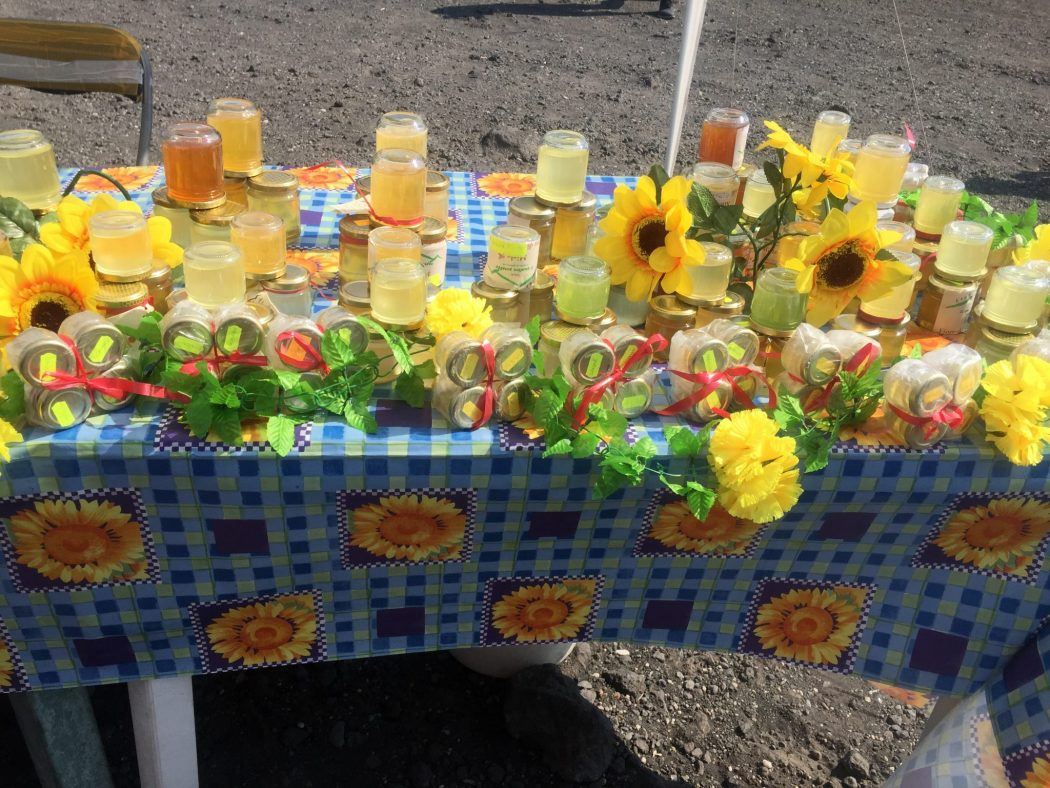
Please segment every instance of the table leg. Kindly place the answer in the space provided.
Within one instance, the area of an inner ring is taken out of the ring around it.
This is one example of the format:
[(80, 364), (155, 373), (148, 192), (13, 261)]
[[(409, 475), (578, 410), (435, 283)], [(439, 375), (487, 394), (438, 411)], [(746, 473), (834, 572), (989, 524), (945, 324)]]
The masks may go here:
[(191, 677), (186, 676), (131, 682), (128, 687), (133, 723), (140, 779), (142, 788), (196, 788), (198, 784), (197, 760)]
[(28, 692), (10, 695), (10, 699), (42, 788), (112, 788), (111, 778), (95, 719), (85, 687)]

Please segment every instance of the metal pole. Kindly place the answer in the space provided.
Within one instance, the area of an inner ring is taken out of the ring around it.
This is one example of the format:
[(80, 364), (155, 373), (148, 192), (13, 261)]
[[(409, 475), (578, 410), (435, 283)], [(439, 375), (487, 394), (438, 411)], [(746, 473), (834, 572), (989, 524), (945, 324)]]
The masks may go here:
[(688, 98), (706, 6), (706, 0), (687, 0), (682, 42), (669, 133), (667, 155), (665, 161), (665, 168), (668, 173), (673, 175), (680, 145)]

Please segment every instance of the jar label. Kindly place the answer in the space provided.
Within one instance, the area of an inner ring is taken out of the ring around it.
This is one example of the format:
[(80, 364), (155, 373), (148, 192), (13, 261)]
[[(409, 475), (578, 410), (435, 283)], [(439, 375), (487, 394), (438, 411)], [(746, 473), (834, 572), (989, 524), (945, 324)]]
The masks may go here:
[(599, 353), (591, 353), (586, 364), (586, 375), (591, 378), (596, 378), (600, 371), (602, 363), (602, 355)]
[(88, 360), (95, 364), (103, 362), (107, 354), (114, 345), (114, 339), (108, 335), (103, 335), (98, 339), (88, 355)]
[(976, 298), (977, 288), (945, 288), (933, 325), (933, 330), (938, 333), (961, 333), (964, 329), (967, 318), (972, 310), (973, 304)]
[(523, 258), (527, 255), (528, 247), (525, 242), (508, 241), (492, 234), (489, 238), (489, 244), (490, 252), (510, 257)]
[(43, 354), (39, 357), (39, 378), (44, 379), (49, 378), (56, 369), (57, 365), (57, 357), (55, 353), (48, 352)]
[(519, 414), (521, 411), (519, 397), (516, 391), (511, 391), (507, 396), (506, 400), (507, 402), (507, 410), (513, 414)]
[(704, 350), (702, 356), (702, 360), (704, 371), (711, 372), (717, 370), (718, 363), (713, 350)]
[(242, 334), (242, 330), (240, 326), (235, 324), (229, 324), (226, 328), (222, 343), (222, 348), (225, 353), (230, 354), (237, 350)]
[(647, 398), (645, 394), (634, 394), (622, 398), (621, 403), (621, 408), (624, 410), (639, 410), (645, 407), (647, 403)]
[(626, 366), (627, 362), (636, 351), (636, 345), (628, 345), (625, 350), (620, 359), (619, 365), (622, 368)]
[(514, 370), (524, 357), (524, 353), (520, 347), (514, 347), (511, 351), (504, 359), (501, 366), (504, 373), (508, 373)]
[(306, 350), (304, 346), (293, 339), (289, 339), (285, 345), (284, 354), (295, 361), (300, 362), (304, 360), (306, 356)]
[(835, 372), (836, 366), (835, 362), (828, 358), (824, 357), (819, 357), (815, 363), (816, 370), (827, 377), (831, 377)]
[(175, 337), (172, 342), (172, 346), (177, 349), (187, 353), (199, 353), (203, 350), (204, 346), (202, 342), (192, 337), (180, 334)]
[(742, 359), (745, 353), (745, 349), (741, 344), (734, 342), (728, 344), (729, 355), (734, 361), (738, 361)]
[(68, 404), (63, 401), (58, 401), (51, 404), (50, 409), (52, 415), (58, 425), (63, 428), (73, 425), (76, 420)]
[(468, 400), (462, 404), (461, 409), (462, 413), (463, 413), (474, 422), (478, 421), (482, 415), (481, 411), (473, 401)]
[(465, 357), (460, 367), (460, 378), (468, 380), (472, 380), (478, 364), (478, 355), (472, 352), (465, 355)]

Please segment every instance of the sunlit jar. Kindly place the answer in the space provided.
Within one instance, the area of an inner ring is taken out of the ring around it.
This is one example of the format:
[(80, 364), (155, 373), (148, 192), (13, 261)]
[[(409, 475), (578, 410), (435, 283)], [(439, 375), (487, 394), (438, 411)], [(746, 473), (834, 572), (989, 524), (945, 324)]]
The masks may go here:
[(810, 151), (820, 158), (827, 158), (832, 152), (836, 151), (840, 143), (847, 138), (851, 123), (851, 116), (844, 112), (833, 110), (826, 110), (821, 112), (815, 123), (811, 137)]
[(735, 366), (752, 364), (756, 360), (759, 350), (759, 339), (757, 334), (745, 325), (726, 318), (717, 318), (708, 323), (705, 329), (709, 335), (725, 343), (728, 353), (730, 364)]
[(537, 232), (539, 236), (539, 243), (537, 261), (540, 268), (550, 263), (555, 221), (557, 213), (555, 208), (543, 204), (531, 196), (521, 196), (511, 199), (508, 205), (507, 225), (529, 227)]
[(1037, 328), (1045, 309), (1050, 281), (1034, 269), (1023, 266), (1006, 266), (996, 270), (993, 275), (982, 310), (983, 317), (998, 324), (1007, 329), (1016, 329), (1020, 334)]
[(389, 259), (408, 259), (422, 264), (422, 243), (419, 235), (416, 231), (402, 227), (379, 226), (368, 233), (368, 278), (371, 279), (380, 260)]
[(72, 374), (76, 372), (76, 360), (72, 351), (59, 337), (55, 332), (40, 327), (30, 326), (14, 337), (5, 347), (5, 352), (9, 365), (28, 383), (39, 385), (53, 380), (52, 373), (57, 371)]
[(275, 316), (267, 330), (265, 338), (265, 352), (270, 364), (273, 369), (304, 372), (321, 368), (323, 361), (321, 353), (322, 341), (322, 331), (313, 321), (305, 317), (284, 314)]
[(91, 413), (91, 398), (86, 389), (72, 388), (52, 390), (37, 388), (28, 388), (26, 392), (25, 409), (26, 418), (31, 424), (53, 430), (67, 429), (82, 423)]
[(126, 338), (117, 326), (96, 312), (81, 312), (68, 316), (59, 327), (59, 334), (70, 338), (76, 347), (85, 370), (94, 373), (100, 372), (114, 365), (124, 354), (126, 347)]
[(223, 173), (222, 144), (220, 134), (207, 124), (180, 122), (169, 127), (160, 144), (169, 199), (186, 208), (204, 209), (218, 206), (226, 201)]
[(858, 201), (871, 201), (877, 203), (880, 208), (891, 208), (897, 202), (907, 166), (910, 160), (911, 148), (905, 139), (897, 136), (885, 134), (875, 134), (868, 137), (857, 156), (850, 195)]
[(284, 223), (286, 239), (289, 244), (298, 240), (301, 234), (299, 180), (294, 174), (281, 170), (267, 170), (249, 179), (246, 187), (248, 208), (253, 211), (259, 211), (279, 217)]
[(447, 258), (447, 222), (430, 217), (426, 217), (418, 232), (421, 246), (420, 251), (420, 261), (423, 266), (430, 291), (435, 292), (445, 281)]
[(797, 274), (794, 270), (782, 268), (770, 268), (762, 271), (758, 277), (751, 305), (751, 321), (764, 328), (780, 331), (792, 331), (804, 320), (808, 298), (807, 294), (798, 292), (796, 284)]
[(190, 210), (191, 228), (190, 235), (192, 244), (200, 243), (206, 241), (218, 241), (231, 242), (231, 228), (233, 220), (246, 212), (246, 207), (237, 203), (228, 201), (212, 209), (196, 210)]
[(591, 192), (584, 190), (583, 195), (579, 201), (573, 205), (557, 208), (552, 240), (551, 257), (555, 260), (562, 260), (570, 257), (584, 254), (587, 246), (589, 230), (594, 222), (597, 204), (596, 198)]
[(752, 219), (756, 219), (762, 215), (764, 211), (775, 204), (776, 196), (773, 188), (767, 178), (763, 169), (756, 169), (747, 180), (744, 191), (742, 204), (744, 215)]
[[(841, 386), (838, 382), (833, 383), (829, 394), (825, 396), (825, 386), (817, 386), (804, 382), (786, 372), (781, 372), (771, 381), (773, 389), (781, 395), (786, 394), (797, 398), (804, 412), (810, 413), (827, 406), (827, 403), (837, 399), (841, 402), (841, 397), (836, 397), (840, 390)], [(823, 399), (824, 405), (819, 405)]]
[(703, 161), (694, 165), (693, 172), (693, 181), (708, 189), (717, 202), (722, 205), (732, 205), (736, 204), (740, 186), (740, 182), (732, 166), (713, 161)]
[(0, 194), (17, 199), (34, 211), (47, 211), (56, 207), (61, 198), (61, 186), (52, 144), (39, 131), (28, 129), (16, 129), (0, 132)]
[(980, 354), (973, 349), (964, 345), (954, 343), (925, 353), (921, 360), (929, 366), (945, 375), (949, 381), (952, 401), (956, 404), (961, 404), (971, 399), (979, 386), (983, 372), (983, 366)]
[(258, 281), (278, 278), (284, 273), (287, 253), (286, 240), (282, 219), (269, 214), (251, 211), (234, 216), (230, 226), (230, 238), (233, 244), (240, 249), (244, 260), (245, 273), (247, 280)]
[(537, 347), (540, 354), (540, 367), (538, 371), (542, 376), (551, 377), (560, 366), (559, 353), (561, 345), (566, 339), (574, 334), (589, 330), (584, 327), (556, 320), (551, 320), (540, 325), (540, 337)]
[(929, 165), (918, 162), (910, 161), (906, 169), (901, 191), (913, 191), (919, 189), (929, 176)]
[(778, 265), (799, 256), (801, 244), (805, 238), (819, 232), (821, 227), (817, 222), (807, 221), (794, 221), (787, 224), (783, 229), (783, 234), (779, 239), (773, 252), (770, 256), (769, 261)]
[(908, 333), (908, 327), (911, 321), (910, 315), (905, 314), (900, 322), (895, 324), (884, 324), (878, 326), (879, 332), (877, 338), (883, 351), (882, 362), (886, 367), (900, 356)]
[(247, 177), (227, 174), (224, 177), (224, 188), (227, 202), (232, 202), (241, 205), (246, 209), (248, 208), (247, 191)]
[(616, 325), (606, 329), (600, 334), (601, 338), (612, 345), (617, 366), (623, 370), (625, 377), (630, 378), (638, 377), (650, 369), (653, 359), (653, 351), (642, 349), (646, 342), (646, 338), (635, 329), (629, 326)]
[[(98, 391), (94, 393), (93, 404), (93, 413), (106, 413), (115, 411), (129, 404), (134, 400), (136, 395), (130, 392), (123, 393), (118, 396), (113, 396)], [(120, 359), (96, 376), (99, 378), (133, 380), (134, 373), (133, 366), (128, 356)]]
[(477, 281), (471, 284), (471, 292), (473, 296), (483, 299), (491, 309), (491, 318), (494, 323), (506, 323), (522, 325), (521, 312), (519, 291), (495, 288), (482, 281)]
[(157, 259), (153, 268), (143, 281), (147, 287), (150, 301), (155, 309), (162, 314), (167, 311), (167, 300), (173, 289), (173, 273), (171, 267), (165, 262)]
[(743, 297), (737, 293), (729, 291), (717, 304), (707, 304), (697, 307), (694, 327), (703, 328), (715, 320), (720, 318), (733, 319), (743, 315), (745, 304)]
[(573, 323), (586, 324), (601, 317), (607, 308), (610, 286), (611, 273), (608, 265), (597, 257), (575, 256), (563, 260), (559, 267), (557, 285), (555, 292), (555, 307), (560, 319)]
[(656, 375), (654, 371), (648, 370), (638, 377), (623, 381), (614, 387), (612, 409), (627, 418), (636, 418), (649, 410), (653, 399), (656, 382)]
[[(729, 405), (732, 398), (732, 391), (731, 384), (725, 380), (721, 380), (705, 398), (699, 401), (689, 408), (681, 412), (681, 416), (691, 421), (703, 423), (709, 421), (717, 416), (717, 410), (725, 410)], [(672, 402), (680, 402), (688, 398), (698, 390), (703, 385), (685, 380), (672, 374), (671, 378)]]
[(591, 330), (599, 334), (608, 328), (612, 327), (618, 323), (615, 313), (610, 309), (606, 308), (602, 315), (588, 322), (587, 327)]
[(701, 243), (705, 253), (705, 259), (698, 265), (684, 266), (683, 270), (691, 280), (691, 293), (687, 296), (679, 296), (682, 301), (691, 305), (708, 305), (712, 302), (718, 302), (725, 296), (732, 271), (733, 257), (731, 250), (723, 244), (706, 241)]
[(424, 208), (424, 216), (433, 218), (447, 225), (449, 214), (450, 180), (448, 176), (441, 172), (428, 169), (426, 177)]
[(523, 377), (512, 380), (495, 382), (493, 386), (495, 393), (495, 416), (502, 421), (515, 421), (523, 417), (532, 398), (532, 391)]
[(858, 375), (862, 375), (872, 368), (878, 369), (881, 365), (882, 351), (881, 346), (876, 339), (853, 330), (832, 329), (825, 334), (826, 338), (839, 352), (842, 362), (842, 370)]
[(339, 304), (352, 314), (368, 316), (371, 312), (369, 286), (366, 279), (345, 282), (340, 288), (339, 295)]
[(902, 222), (894, 221), (877, 222), (876, 229), (885, 232), (891, 232), (901, 236), (898, 240), (892, 243), (887, 247), (891, 250), (912, 253), (916, 238), (916, 234), (915, 229), (911, 226)]
[(428, 153), (428, 130), (424, 117), (416, 113), (404, 111), (391, 111), (383, 114), (376, 128), (376, 153), (389, 149), (396, 149), (412, 151), (425, 160)]
[(488, 342), (492, 347), (494, 355), (494, 373), (496, 377), (507, 380), (519, 377), (525, 373), (531, 365), (532, 347), (528, 333), (524, 328), (503, 324), (494, 324), (483, 332), (481, 339)]
[(484, 414), (485, 387), (476, 385), (468, 388), (462, 388), (446, 377), (439, 377), (435, 382), (432, 394), (431, 407), (435, 411), (452, 426), (459, 429), (472, 429), (475, 425), (484, 426), (480, 422)]
[(190, 236), (191, 220), (188, 208), (180, 207), (168, 197), (167, 188), (161, 187), (152, 191), (153, 215), (168, 219), (171, 224), (171, 241), (184, 249), (191, 244)]
[[(649, 304), (650, 310), (645, 323), (644, 333), (648, 336), (660, 333), (669, 343), (678, 332), (692, 328), (696, 319), (696, 308), (681, 302), (673, 295), (656, 295), (651, 298)], [(668, 358), (668, 349), (655, 351), (654, 359), (659, 362), (666, 362)]]
[(481, 343), (463, 331), (454, 331), (441, 337), (435, 345), (434, 354), (435, 367), (438, 373), (450, 379), (458, 386), (466, 388), (477, 384), (485, 379), (487, 372), (484, 354)]
[(922, 360), (905, 358), (889, 368), (884, 377), (884, 395), (887, 403), (905, 412), (924, 419), (944, 407), (950, 401), (952, 394), (952, 386), (946, 375), (930, 366)]
[(410, 259), (385, 259), (379, 261), (373, 274), (370, 286), (372, 314), (377, 321), (389, 326), (415, 328), (422, 324), (426, 308), (427, 290), (426, 278), (423, 267), (420, 263)]
[(858, 139), (850, 139), (848, 138), (841, 141), (835, 150), (836, 157), (843, 158), (850, 163), (855, 165), (860, 152), (864, 143)]
[(354, 353), (360, 353), (367, 349), (369, 342), (369, 334), (363, 325), (358, 321), (357, 317), (342, 306), (335, 305), (326, 308), (315, 316), (315, 322), (326, 333), (333, 332), (342, 338)]
[(243, 256), (238, 248), (231, 243), (220, 241), (206, 241), (192, 245), (185, 251), (183, 266), (186, 290), (191, 300), (209, 309), (213, 309), (226, 304), (244, 301), (246, 290)]
[(729, 363), (728, 349), (725, 343), (700, 329), (686, 329), (675, 334), (670, 343), (668, 368), (687, 373), (710, 373), (724, 371)]
[(756, 363), (763, 371), (765, 375), (769, 380), (784, 371), (782, 356), (784, 346), (794, 331), (781, 331), (765, 328), (751, 321), (750, 326), (756, 333), (759, 339), (759, 348)]
[(529, 317), (539, 316), (541, 323), (551, 319), (554, 311), (554, 279), (544, 271), (538, 270), (530, 292)]
[(698, 153), (698, 162), (717, 162), (731, 167), (735, 170), (742, 166), (751, 120), (745, 111), (731, 108), (713, 108), (706, 117), (701, 130)]
[(609, 295), (608, 306), (615, 313), (620, 324), (638, 327), (644, 325), (649, 312), (649, 299), (634, 301), (627, 297), (625, 285), (611, 285)]
[(368, 280), (368, 241), (371, 228), (368, 214), (358, 214), (346, 215), (339, 220), (339, 277), (341, 285), (358, 280)]
[(824, 385), (840, 372), (843, 361), (842, 354), (823, 332), (807, 323), (802, 323), (795, 330), (782, 349), (782, 364), (785, 371), (811, 385)]
[(371, 192), (369, 196), (373, 220), (381, 224), (412, 228), (418, 227), (423, 221), (427, 171), (422, 157), (411, 150), (397, 149), (386, 149), (377, 152), (371, 171)]
[[(971, 344), (968, 336), (968, 342), (988, 365), (1007, 358), (1016, 358), (1017, 353), (1026, 345), (1030, 345), (1036, 337), (1031, 333), (1016, 333), (1004, 332), (983, 323), (978, 318), (977, 325), (978, 331)], [(1050, 343), (1044, 342), (1046, 352), (1050, 354)], [(1050, 361), (1050, 357), (1043, 359)]]
[(604, 342), (593, 331), (585, 330), (571, 334), (562, 341), (559, 348), (559, 360), (562, 371), (572, 385), (587, 385), (592, 384), (606, 377), (615, 367), (615, 358), (612, 348)]
[(218, 131), (222, 140), (222, 156), (224, 169), (228, 173), (249, 177), (259, 174), (263, 166), (262, 118), (260, 111), (252, 101), (238, 98), (216, 98), (209, 103), (207, 114), (207, 123)]
[(488, 238), (488, 253), (483, 271), (483, 280), (490, 286), (498, 289), (525, 290), (531, 287), (537, 269), (539, 246), (539, 234), (529, 227), (506, 225), (498, 225), (490, 231)]
[(197, 360), (203, 358), (212, 350), (214, 342), (211, 315), (206, 308), (190, 300), (185, 300), (174, 305), (161, 320), (160, 325), (162, 347), (170, 358), (183, 363)]
[(235, 354), (248, 355), (258, 354), (264, 346), (264, 328), (255, 310), (246, 303), (228, 305), (217, 310), (213, 316), (215, 346), (219, 352), (227, 356)]
[(946, 278), (934, 273), (930, 277), (918, 310), (916, 321), (922, 328), (942, 334), (958, 334), (964, 332), (977, 295), (978, 283), (974, 281), (964, 281)]
[(566, 130), (552, 130), (545, 134), (538, 151), (535, 195), (541, 202), (555, 207), (572, 205), (580, 201), (584, 195), (589, 153), (589, 145), (585, 136), (577, 132)]
[(897, 261), (908, 267), (912, 272), (911, 278), (906, 282), (891, 289), (884, 295), (879, 298), (861, 303), (858, 309), (858, 313), (862, 319), (875, 323), (890, 322), (898, 322), (909, 309), (913, 300), (916, 284), (919, 278), (920, 260), (916, 254), (890, 249)]
[(107, 318), (111, 318), (147, 304), (149, 296), (148, 286), (144, 282), (115, 283), (101, 282), (95, 296), (95, 307), (98, 312)]
[(891, 410), (887, 410), (883, 417), (885, 425), (889, 432), (913, 449), (921, 449), (930, 447), (942, 440), (948, 433), (948, 426), (942, 423), (924, 424), (912, 424), (907, 422), (896, 413)]
[(96, 274), (105, 281), (122, 282), (139, 281), (145, 277), (153, 267), (153, 256), (152, 243), (145, 218), (137, 212), (112, 210), (96, 214), (88, 219), (88, 229)]
[(921, 187), (913, 219), (913, 225), (917, 235), (928, 240), (935, 240), (940, 237), (945, 226), (955, 220), (965, 188), (964, 181), (948, 176), (931, 176), (924, 181)]
[(275, 309), (282, 314), (305, 317), (309, 317), (312, 311), (313, 303), (313, 293), (310, 284), (309, 273), (304, 267), (296, 265), (286, 265), (283, 275), (277, 279), (261, 281), (262, 289)]

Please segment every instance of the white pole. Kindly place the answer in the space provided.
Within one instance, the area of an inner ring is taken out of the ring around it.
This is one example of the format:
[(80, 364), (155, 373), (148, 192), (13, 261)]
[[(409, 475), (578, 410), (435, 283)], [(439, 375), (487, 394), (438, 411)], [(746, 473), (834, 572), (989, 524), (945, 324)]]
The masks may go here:
[(673, 105), (672, 109), (665, 169), (672, 176), (679, 149), (697, 50), (701, 33), (706, 6), (706, 0), (687, 0), (683, 34)]
[(141, 785), (145, 788), (198, 788), (198, 779), (192, 685), (189, 675), (166, 678), (136, 681), (127, 684), (131, 709)]

